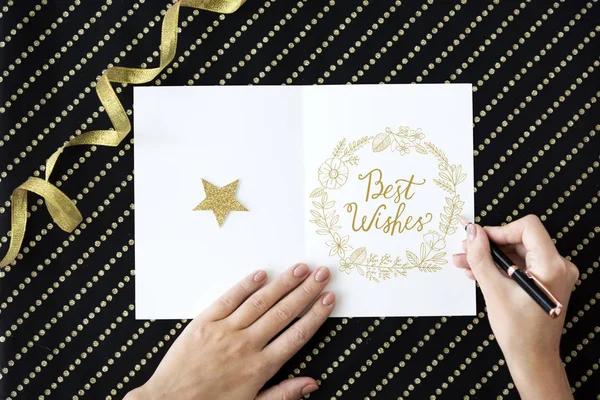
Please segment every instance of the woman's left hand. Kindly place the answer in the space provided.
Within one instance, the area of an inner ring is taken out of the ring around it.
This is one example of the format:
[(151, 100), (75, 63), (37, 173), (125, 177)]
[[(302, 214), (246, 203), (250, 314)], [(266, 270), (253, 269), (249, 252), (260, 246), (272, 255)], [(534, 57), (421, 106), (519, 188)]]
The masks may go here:
[[(326, 268), (320, 268), (311, 273), (306, 265), (299, 263), (270, 283), (265, 285), (267, 278), (265, 271), (257, 271), (240, 282), (189, 324), (167, 353), (154, 374), (147, 383), (128, 394), (126, 400), (176, 399), (181, 400), (203, 399), (220, 400), (286, 400), (299, 399), (304, 395), (319, 389), (314, 379), (305, 377), (289, 379), (260, 393), (257, 393), (269, 379), (274, 376), (284, 363), (303, 347), (332, 312), (335, 302), (333, 293), (321, 293), (330, 280), (330, 271)], [(302, 318), (289, 327), (290, 323), (320, 297)]]

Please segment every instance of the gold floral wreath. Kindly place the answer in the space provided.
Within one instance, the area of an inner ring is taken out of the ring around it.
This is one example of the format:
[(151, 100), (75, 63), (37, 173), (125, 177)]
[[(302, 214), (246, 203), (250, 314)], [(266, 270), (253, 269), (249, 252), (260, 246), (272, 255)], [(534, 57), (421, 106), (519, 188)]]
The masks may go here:
[[(456, 233), (458, 220), (464, 204), (457, 192), (457, 186), (465, 180), (466, 176), (461, 165), (450, 164), (444, 152), (433, 144), (425, 140), (425, 136), (421, 129), (413, 130), (402, 125), (396, 133), (389, 128), (373, 137), (366, 136), (352, 142), (342, 139), (334, 149), (331, 157), (321, 164), (318, 171), (319, 187), (312, 191), (313, 205), (311, 222), (317, 225), (317, 234), (328, 237), (329, 255), (339, 258), (340, 271), (350, 274), (354, 270), (369, 280), (378, 282), (400, 276), (407, 276), (407, 270), (417, 269), (421, 272), (431, 273), (441, 271), (442, 265), (447, 263), (445, 249), (447, 236)], [(435, 184), (449, 194), (445, 199), (446, 204), (441, 212), (438, 230), (431, 230), (424, 234), (418, 255), (414, 252), (406, 250), (406, 260), (399, 256), (395, 257), (387, 253), (381, 256), (374, 253), (368, 253), (365, 247), (353, 249), (349, 242), (349, 235), (342, 236), (337, 232), (342, 228), (338, 225), (339, 216), (334, 209), (335, 201), (329, 198), (329, 192), (339, 189), (347, 183), (350, 168), (358, 166), (360, 159), (356, 153), (370, 142), (374, 153), (381, 152), (389, 148), (393, 152), (397, 152), (401, 156), (409, 155), (413, 151), (420, 154), (430, 154), (436, 157), (439, 171), (438, 175), (439, 179), (434, 179)]]

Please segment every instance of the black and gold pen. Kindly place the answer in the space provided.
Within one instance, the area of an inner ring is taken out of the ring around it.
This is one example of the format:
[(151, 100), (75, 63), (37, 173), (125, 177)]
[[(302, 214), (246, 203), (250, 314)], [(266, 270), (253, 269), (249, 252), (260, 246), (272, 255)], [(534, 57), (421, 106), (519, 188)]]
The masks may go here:
[[(522, 270), (501, 250), (490, 240), (490, 248), (492, 257), (495, 263), (527, 293), (551, 318), (556, 318), (561, 314), (563, 306), (559, 301), (546, 287), (537, 277), (527, 270)], [(466, 228), (471, 222), (460, 216), (460, 223)]]

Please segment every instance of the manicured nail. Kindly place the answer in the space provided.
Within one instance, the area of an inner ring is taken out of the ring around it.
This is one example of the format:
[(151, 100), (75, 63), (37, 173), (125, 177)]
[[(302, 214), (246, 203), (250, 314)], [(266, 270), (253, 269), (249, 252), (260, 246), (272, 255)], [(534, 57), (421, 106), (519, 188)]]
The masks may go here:
[(328, 269), (323, 267), (324, 268), (320, 268), (315, 275), (315, 277), (316, 281), (321, 282), (323, 282), (329, 277), (330, 273)]
[(301, 393), (302, 393), (303, 396), (310, 393), (315, 392), (317, 389), (318, 391), (318, 386), (314, 384), (309, 384), (303, 388)]
[(466, 226), (471, 223), (470, 222), (467, 218), (461, 215), (458, 216), (459, 222), (460, 222), (462, 226)]
[(477, 230), (475, 226), (471, 223), (470, 222), (467, 226), (467, 236), (470, 241), (474, 240), (476, 236), (477, 232)]
[(266, 272), (262, 271), (257, 271), (259, 272), (256, 272), (253, 278), (254, 281), (258, 283), (264, 281), (267, 275)]
[(309, 270), (306, 264), (298, 264), (293, 271), (293, 275), (296, 277), (301, 277), (307, 274)]
[(322, 299), (322, 304), (326, 306), (328, 306), (332, 305), (335, 299), (335, 295), (331, 292), (328, 292)]

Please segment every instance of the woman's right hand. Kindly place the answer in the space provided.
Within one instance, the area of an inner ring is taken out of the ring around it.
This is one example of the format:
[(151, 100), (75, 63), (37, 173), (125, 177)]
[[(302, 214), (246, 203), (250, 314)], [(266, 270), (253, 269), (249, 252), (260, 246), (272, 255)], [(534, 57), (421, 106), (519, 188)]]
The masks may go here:
[[(467, 253), (454, 255), (453, 262), (458, 268), (464, 268), (467, 276), (478, 281), (485, 299), (491, 327), (504, 354), (513, 379), (523, 399), (573, 399), (559, 352), (559, 348), (566, 309), (573, 287), (579, 276), (577, 267), (560, 255), (546, 230), (538, 217), (530, 215), (501, 227), (484, 227), (473, 224), (467, 225), (467, 239), (462, 246)], [(521, 268), (526, 268), (548, 287), (564, 306), (559, 318), (552, 319), (518, 285), (496, 266), (491, 256), (488, 238), (496, 244)]]

